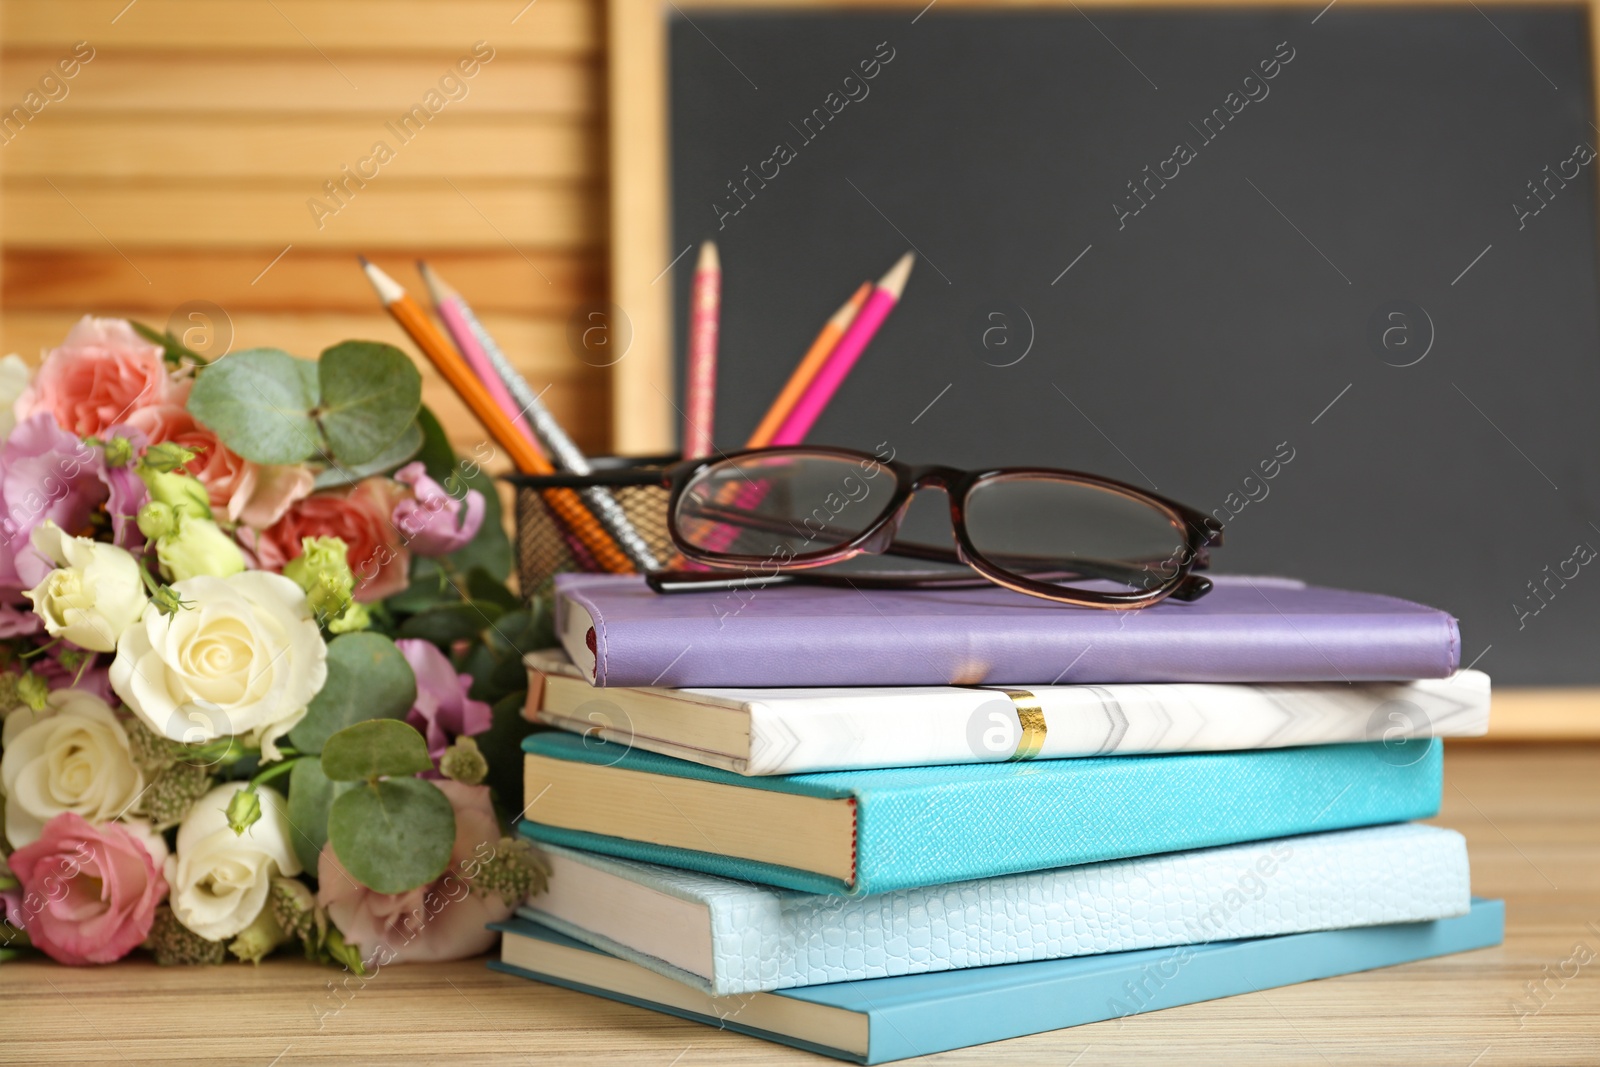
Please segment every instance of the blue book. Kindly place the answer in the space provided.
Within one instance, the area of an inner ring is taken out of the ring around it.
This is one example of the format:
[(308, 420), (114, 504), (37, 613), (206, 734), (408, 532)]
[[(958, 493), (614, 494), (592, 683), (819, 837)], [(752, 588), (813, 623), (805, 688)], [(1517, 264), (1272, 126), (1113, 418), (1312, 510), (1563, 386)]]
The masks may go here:
[(806, 892), (857, 896), (1153, 854), (1430, 817), (1437, 813), (1442, 793), (1442, 744), (1436, 739), (1267, 750), (974, 764), (750, 777), (566, 732), (548, 732), (525, 739), (525, 834), (537, 841)]
[(858, 1063), (877, 1064), (1161, 1009), (1496, 945), (1503, 941), (1504, 902), (1476, 898), (1468, 915), (1426, 922), (1337, 930), (876, 979), (718, 998), (522, 919), (494, 925), (504, 933), (501, 960), (488, 962), (492, 968)]

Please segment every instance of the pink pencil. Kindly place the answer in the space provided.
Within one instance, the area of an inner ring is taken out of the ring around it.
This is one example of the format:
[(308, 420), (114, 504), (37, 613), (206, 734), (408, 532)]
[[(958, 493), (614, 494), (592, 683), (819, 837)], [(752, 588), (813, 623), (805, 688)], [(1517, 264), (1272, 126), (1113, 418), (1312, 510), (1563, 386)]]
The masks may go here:
[(713, 449), (714, 412), (716, 395), (717, 351), (720, 310), (720, 261), (714, 242), (706, 241), (702, 245), (691, 289), (690, 325), (685, 396), (685, 419), (682, 437), (683, 458), (696, 458), (709, 454)]
[(425, 263), (419, 262), (418, 268), (434, 300), (436, 312), (477, 378), (481, 381), (498, 407), (506, 414), (521, 433), (538, 448), (538, 439), (533, 433), (479, 341), (463, 311), (461, 298), (438, 279)]
[(771, 440), (772, 446), (787, 446), (801, 444), (885, 319), (898, 301), (905, 287), (914, 259), (913, 253), (907, 252), (879, 281), (824, 365)]

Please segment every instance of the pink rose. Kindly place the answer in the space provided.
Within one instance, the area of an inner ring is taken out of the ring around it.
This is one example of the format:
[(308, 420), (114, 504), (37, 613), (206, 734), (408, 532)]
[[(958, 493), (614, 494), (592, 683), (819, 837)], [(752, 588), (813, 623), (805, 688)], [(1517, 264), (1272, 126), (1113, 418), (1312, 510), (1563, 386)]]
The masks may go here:
[(348, 942), (359, 947), (364, 961), (376, 959), (380, 966), (392, 962), (434, 962), (472, 956), (491, 948), (497, 935), (485, 925), (505, 919), (513, 910), (497, 892), (475, 889), (470, 882), (501, 836), (486, 786), (469, 786), (444, 778), (433, 783), (445, 792), (456, 812), (456, 837), (449, 868), (434, 882), (402, 894), (380, 894), (361, 885), (343, 869), (329, 844), (324, 846), (318, 864), (318, 900)]
[(18, 421), (48, 411), (60, 426), (80, 438), (102, 435), (107, 428), (125, 421), (135, 409), (165, 402), (174, 388), (162, 357), (162, 349), (140, 338), (125, 319), (98, 319), (86, 316), (74, 326), (61, 346), (49, 352), (32, 383), (17, 400), (14, 409)]
[(457, 673), (448, 659), (429, 641), (418, 639), (402, 639), (395, 642), (416, 675), (417, 695), (413, 708), (408, 712), (407, 722), (426, 736), (430, 755), (437, 761), (457, 736), (479, 734), (489, 729), (493, 721), (491, 708), (486, 702), (470, 699), (467, 694), (473, 681), (472, 675)]
[(259, 465), (243, 459), (223, 446), (215, 434), (201, 423), (181, 404), (171, 402), (138, 409), (128, 417), (128, 422), (148, 435), (151, 443), (173, 442), (198, 454), (185, 468), (206, 487), (212, 509), (232, 522), (265, 528), (280, 520), (291, 505), (310, 494), (315, 476), (304, 466)]
[(40, 839), (13, 852), (8, 861), (24, 892), (21, 909), (24, 928), (34, 945), (60, 963), (74, 965), (115, 962), (143, 942), (149, 933), (157, 906), (168, 891), (158, 860), (134, 832), (117, 822), (92, 825), (74, 812), (59, 814), (45, 824)]
[(393, 473), (394, 480), (412, 488), (412, 495), (401, 499), (395, 506), (392, 519), (413, 551), (419, 556), (434, 557), (457, 551), (471, 542), (481, 528), (485, 514), (485, 499), (477, 490), (467, 489), (462, 499), (457, 499), (426, 474), (422, 462), (411, 462)]
[(292, 505), (276, 523), (256, 534), (246, 530), (240, 540), (255, 554), (261, 568), (280, 572), (285, 563), (303, 554), (302, 537), (340, 537), (347, 544), (349, 565), (356, 579), (355, 600), (370, 603), (404, 590), (409, 582), (410, 554), (389, 518), (401, 489), (387, 478), (373, 477), (347, 489), (314, 494)]

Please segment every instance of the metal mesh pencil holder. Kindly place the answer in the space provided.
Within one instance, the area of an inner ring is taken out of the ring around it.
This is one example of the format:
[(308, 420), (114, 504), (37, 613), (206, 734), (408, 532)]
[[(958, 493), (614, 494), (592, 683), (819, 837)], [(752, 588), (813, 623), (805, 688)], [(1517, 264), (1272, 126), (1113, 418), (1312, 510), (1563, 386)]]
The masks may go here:
[[(548, 594), (553, 575), (564, 572), (597, 572), (602, 570), (547, 503), (543, 491), (551, 489), (583, 489), (602, 484), (599, 479), (570, 474), (516, 475), (508, 479), (515, 487), (516, 542), (519, 580), (524, 597)], [(636, 530), (658, 559), (667, 560), (675, 554), (668, 532), (667, 513), (668, 489), (655, 486), (606, 486)], [(677, 461), (676, 455), (638, 458), (602, 457), (590, 459), (596, 472), (629, 469), (660, 469)]]

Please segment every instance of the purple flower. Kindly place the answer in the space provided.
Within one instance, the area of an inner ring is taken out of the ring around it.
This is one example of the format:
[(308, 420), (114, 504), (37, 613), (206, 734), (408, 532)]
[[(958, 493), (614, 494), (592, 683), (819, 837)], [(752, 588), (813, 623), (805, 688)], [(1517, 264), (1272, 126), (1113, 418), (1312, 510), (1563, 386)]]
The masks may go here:
[[(135, 521), (137, 513), (148, 499), (148, 490), (134, 469), (133, 458), (117, 467), (104, 460), (105, 453), (111, 449), (109, 445), (101, 449), (102, 461), (100, 476), (110, 492), (105, 506), (112, 522), (113, 542), (137, 555), (144, 548), (144, 538)], [(108, 443), (120, 438), (127, 440), (127, 453), (134, 458), (141, 455), (149, 443), (148, 435), (131, 425), (119, 424), (107, 429), (103, 437)]]
[(18, 423), (0, 450), (0, 602), (15, 603), (23, 590), (36, 586), (54, 565), (31, 545), (31, 532), (48, 519), (70, 534), (83, 534), (95, 512), (109, 497), (103, 454), (58, 427), (53, 416), (42, 412)]
[(394, 480), (410, 487), (413, 494), (396, 503), (391, 520), (415, 554), (426, 557), (440, 556), (459, 550), (471, 542), (481, 527), (485, 514), (485, 500), (478, 490), (467, 489), (463, 499), (457, 499), (426, 474), (422, 462), (411, 462), (393, 473)]
[(417, 698), (405, 721), (425, 735), (431, 757), (437, 760), (457, 736), (480, 734), (492, 726), (492, 711), (487, 703), (469, 698), (467, 694), (472, 682), (471, 675), (457, 674), (449, 660), (432, 643), (419, 639), (402, 639), (394, 642), (413, 670), (417, 680)]

